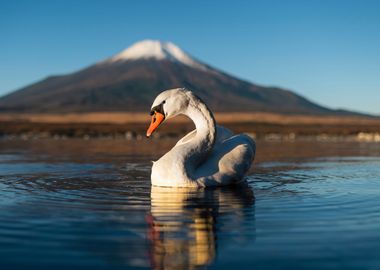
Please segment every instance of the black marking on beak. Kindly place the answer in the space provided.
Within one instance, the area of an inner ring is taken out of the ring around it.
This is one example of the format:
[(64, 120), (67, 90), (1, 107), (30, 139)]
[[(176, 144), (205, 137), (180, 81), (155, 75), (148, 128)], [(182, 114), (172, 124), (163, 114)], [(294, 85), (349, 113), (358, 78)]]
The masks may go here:
[(165, 115), (163, 108), (163, 104), (166, 102), (162, 102), (162, 103), (156, 106), (151, 109), (150, 115), (154, 115), (157, 111), (158, 112), (162, 114)]

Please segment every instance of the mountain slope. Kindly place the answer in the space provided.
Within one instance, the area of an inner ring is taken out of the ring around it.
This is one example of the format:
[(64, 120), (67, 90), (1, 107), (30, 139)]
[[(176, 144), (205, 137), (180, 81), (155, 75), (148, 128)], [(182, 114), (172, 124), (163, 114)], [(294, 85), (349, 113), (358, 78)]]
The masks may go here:
[(191, 57), (172, 43), (168, 43), (148, 40), (139, 42), (120, 53), (106, 60), (74, 73), (62, 76), (53, 76), (0, 98), (0, 111), (33, 112), (79, 112), (102, 111), (148, 111), (151, 104), (157, 94), (163, 90), (178, 87), (186, 87), (192, 90), (197, 94), (215, 111), (256, 111), (293, 114), (349, 114), (349, 112), (334, 111), (315, 104), (302, 97), (291, 92), (277, 88), (259, 86), (236, 78), (211, 67)]

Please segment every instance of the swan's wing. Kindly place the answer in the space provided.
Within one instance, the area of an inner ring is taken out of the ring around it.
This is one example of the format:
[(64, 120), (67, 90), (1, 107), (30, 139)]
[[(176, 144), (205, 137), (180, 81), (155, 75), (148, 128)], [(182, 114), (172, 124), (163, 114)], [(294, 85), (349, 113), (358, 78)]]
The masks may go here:
[(222, 126), (216, 125), (216, 129), (217, 133), (215, 134), (217, 134), (215, 143), (218, 144), (222, 143), (222, 142), (231, 137), (234, 135), (232, 131)]
[[(230, 130), (222, 126), (216, 125), (216, 139), (215, 144), (219, 144), (223, 142), (225, 140), (233, 136), (233, 132)], [(190, 132), (177, 142), (175, 146), (183, 144), (189, 141), (193, 138), (194, 138), (196, 134), (196, 130), (194, 130)]]
[(225, 140), (219, 144), (216, 144), (208, 159), (198, 167), (195, 173), (198, 184), (202, 186), (225, 185), (241, 182), (251, 166), (255, 156), (256, 146), (254, 140), (247, 135), (243, 134), (241, 135), (236, 135)]

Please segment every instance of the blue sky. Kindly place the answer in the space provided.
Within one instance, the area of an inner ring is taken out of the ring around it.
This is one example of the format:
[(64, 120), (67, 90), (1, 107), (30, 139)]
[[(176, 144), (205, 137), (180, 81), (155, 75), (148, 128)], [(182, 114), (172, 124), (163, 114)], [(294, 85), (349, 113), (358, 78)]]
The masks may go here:
[(70, 73), (117, 53), (140, 39), (156, 39), (173, 42), (200, 60), (243, 79), (264, 85), (272, 85), (287, 88), (325, 106), (380, 114), (380, 0), (315, 0), (211, 1), (144, 1), (48, 0), (25, 1), (17, 0), (0, 0), (0, 96), (50, 75)]

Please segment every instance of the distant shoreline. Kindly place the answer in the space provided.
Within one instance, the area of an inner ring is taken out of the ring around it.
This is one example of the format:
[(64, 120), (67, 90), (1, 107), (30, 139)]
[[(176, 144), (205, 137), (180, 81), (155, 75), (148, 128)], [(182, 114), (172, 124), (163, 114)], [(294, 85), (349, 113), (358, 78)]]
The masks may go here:
[[(0, 136), (4, 138), (15, 136), (30, 138), (36, 137), (41, 138), (49, 137), (60, 138), (124, 137), (128, 139), (133, 139), (143, 136), (150, 121), (149, 113), (133, 113), (121, 112), (117, 113), (107, 112), (92, 113), (48, 114), (26, 114), (0, 113)], [(314, 137), (319, 138), (338, 138), (349, 137), (367, 141), (380, 141), (380, 118), (372, 118), (353, 116), (319, 116), (285, 115), (266, 113), (216, 113), (215, 117), (218, 124), (223, 125), (238, 133), (245, 132), (256, 138), (266, 138), (291, 140), (293, 139)], [(177, 117), (163, 124), (157, 133), (155, 137), (178, 137), (194, 128), (192, 122), (184, 117)]]
[[(290, 115), (260, 112), (253, 112), (249, 113), (243, 112), (218, 112), (214, 114), (217, 122), (221, 123), (253, 122), (260, 123), (289, 124), (332, 124), (343, 125), (347, 124), (368, 125), (380, 125), (380, 117), (350, 116), (318, 115), (298, 115), (288, 114)], [(15, 121), (42, 123), (107, 123), (112, 124), (139, 123), (150, 122), (150, 117), (149, 112), (92, 112), (88, 113), (0, 113), (0, 122), (17, 122)], [(190, 121), (185, 117), (175, 117), (169, 121), (176, 123), (185, 123)]]

